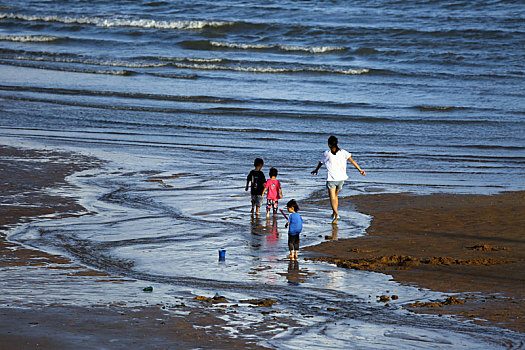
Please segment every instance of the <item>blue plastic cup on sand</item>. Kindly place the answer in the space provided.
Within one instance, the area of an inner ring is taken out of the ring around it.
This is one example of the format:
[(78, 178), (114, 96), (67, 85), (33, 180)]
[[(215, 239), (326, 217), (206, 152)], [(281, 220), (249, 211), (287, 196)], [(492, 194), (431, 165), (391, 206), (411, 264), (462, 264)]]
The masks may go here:
[(225, 260), (226, 250), (224, 249), (219, 249), (219, 261), (223, 261)]

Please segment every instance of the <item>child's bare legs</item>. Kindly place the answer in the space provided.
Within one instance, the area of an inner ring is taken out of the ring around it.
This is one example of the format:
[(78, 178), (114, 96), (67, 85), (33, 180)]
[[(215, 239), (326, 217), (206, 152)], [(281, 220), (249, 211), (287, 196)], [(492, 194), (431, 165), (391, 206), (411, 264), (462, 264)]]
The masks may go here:
[(299, 235), (290, 235), (289, 233), (288, 240), (288, 245), (290, 253), (287, 257), (297, 259), (298, 255), (299, 245)]
[(332, 218), (333, 216), (333, 218), (338, 216), (338, 195), (340, 191), (335, 188), (329, 188), (328, 190), (329, 192), (330, 200), (333, 211)]
[(252, 194), (251, 197), (251, 214), (253, 215), (256, 208), (257, 213), (259, 211), (258, 204), (258, 200), (257, 196), (256, 196)]
[[(275, 208), (275, 203), (277, 203), (272, 200), (268, 199), (267, 201), (266, 212), (266, 217), (268, 218), (270, 215), (270, 210), (273, 208)], [(275, 209), (274, 210), (274, 217), (275, 215)]]
[(255, 215), (260, 215), (260, 208), (262, 204), (262, 200), (260, 195), (254, 195), (253, 199), (252, 204), (255, 208)]

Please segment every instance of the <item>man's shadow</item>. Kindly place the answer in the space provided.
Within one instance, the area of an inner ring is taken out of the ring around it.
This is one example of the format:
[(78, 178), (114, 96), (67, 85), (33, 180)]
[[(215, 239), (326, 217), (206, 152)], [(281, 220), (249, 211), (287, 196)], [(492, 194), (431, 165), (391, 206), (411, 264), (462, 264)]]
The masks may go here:
[(325, 236), (325, 239), (328, 240), (337, 240), (338, 238), (338, 227), (337, 223), (332, 223), (332, 234), (329, 236)]

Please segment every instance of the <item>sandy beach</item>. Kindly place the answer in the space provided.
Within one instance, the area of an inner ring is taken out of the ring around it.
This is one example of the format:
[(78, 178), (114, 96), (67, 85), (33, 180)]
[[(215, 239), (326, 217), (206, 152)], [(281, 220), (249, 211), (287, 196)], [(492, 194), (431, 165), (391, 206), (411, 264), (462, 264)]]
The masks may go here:
[[(485, 319), (478, 322), (523, 332), (523, 220), (524, 216), (523, 193), (510, 193), (494, 196), (434, 195), (430, 196), (394, 195), (366, 195), (341, 199), (343, 207), (357, 206), (359, 210), (374, 217), (366, 237), (343, 240), (329, 236), (326, 243), (305, 249), (302, 254), (316, 260), (332, 262), (344, 268), (364, 269), (386, 273), (403, 283), (445, 292), (458, 292), (457, 299), (465, 304), (448, 303), (420, 304), (406, 307), (415, 312), (449, 314), (468, 319)], [(36, 348), (128, 348), (132, 347), (169, 348), (263, 348), (254, 341), (233, 337), (222, 327), (221, 308), (211, 307), (213, 300), (203, 297), (199, 307), (182, 302), (177, 305), (145, 305), (129, 307), (123, 304), (76, 306), (57, 301), (49, 305), (36, 299), (30, 302), (16, 301), (0, 308), (0, 343), (9, 348), (29, 349)], [(46, 189), (58, 187), (69, 188), (65, 178), (72, 173), (101, 165), (98, 160), (62, 151), (24, 150), (8, 147), (0, 147), (1, 164), (3, 169), (2, 212), (0, 219), (0, 271), (7, 276), (16, 268), (25, 267), (35, 269), (57, 271), (72, 283), (82, 283), (82, 288), (103, 290), (105, 285), (131, 282), (125, 279), (81, 266), (62, 256), (49, 254), (6, 241), (6, 231), (13, 226), (42, 218), (88, 215), (73, 196), (65, 197), (50, 194)], [(44, 272), (33, 284), (55, 288), (57, 284), (47, 279)], [(262, 323), (259, 329), (249, 329), (253, 334), (264, 335), (271, 323)], [(184, 310), (184, 315), (176, 315), (168, 309)], [(384, 295), (394, 300), (394, 295)]]
[[(0, 308), (0, 349), (67, 349), (71, 348), (80, 349), (109, 348), (117, 349), (142, 348), (164, 349), (169, 348), (226, 348), (230, 349), (263, 348), (254, 343), (229, 336), (221, 326), (225, 323), (216, 316), (221, 314), (204, 303), (202, 307), (193, 307), (183, 302), (173, 307), (184, 312), (184, 316), (176, 316), (168, 312), (166, 305), (146, 305), (127, 308), (125, 304), (93, 305), (89, 307), (64, 305), (59, 299), (50, 305), (34, 299), (29, 303), (17, 300), (12, 304)], [(0, 208), (0, 273), (8, 277), (14, 268), (25, 267), (39, 271), (50, 270), (59, 271), (70, 284), (81, 283), (86, 290), (104, 290), (106, 285), (124, 283), (125, 279), (81, 266), (62, 256), (49, 254), (6, 241), (6, 231), (15, 225), (51, 216), (56, 218), (87, 214), (74, 197), (66, 198), (49, 194), (46, 189), (67, 186), (65, 179), (68, 175), (101, 164), (98, 160), (62, 151), (24, 150), (8, 147), (0, 147), (0, 167), (2, 171), (2, 204)], [(36, 286), (53, 289), (60, 288), (64, 298), (68, 296), (68, 285), (46, 280), (47, 274), (41, 273), (42, 277), (31, 282)], [(5, 305), (5, 301), (0, 296), (0, 302)], [(73, 194), (75, 188), (69, 188)]]
[(341, 199), (340, 203), (347, 207), (355, 206), (359, 211), (373, 216), (372, 223), (365, 236), (356, 239), (332, 240), (328, 236), (328, 241), (318, 246), (307, 248), (315, 260), (332, 262), (343, 268), (376, 271), (392, 275), (395, 280), (403, 283), (442, 292), (459, 293), (456, 300), (414, 303), (405, 307), (415, 312), (456, 315), (461, 318), (474, 320), (479, 323), (506, 328), (521, 332), (525, 331), (524, 313), (525, 257), (525, 192), (514, 192), (488, 196), (480, 195), (462, 195), (440, 194), (418, 196), (407, 194), (385, 194), (356, 196)]

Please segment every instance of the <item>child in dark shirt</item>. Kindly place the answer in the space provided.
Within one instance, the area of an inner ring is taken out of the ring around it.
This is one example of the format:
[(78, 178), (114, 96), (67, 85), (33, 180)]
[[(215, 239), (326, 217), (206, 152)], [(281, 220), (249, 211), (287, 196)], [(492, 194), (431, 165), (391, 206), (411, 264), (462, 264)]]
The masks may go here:
[(265, 175), (261, 170), (265, 162), (260, 158), (256, 158), (254, 162), (254, 168), (247, 177), (245, 191), (247, 191), (251, 183), (251, 204), (252, 202), (251, 213), (253, 214), (255, 208), (255, 214), (259, 215), (260, 206), (262, 205), (263, 199), (262, 194), (264, 190), (264, 185), (266, 181)]

